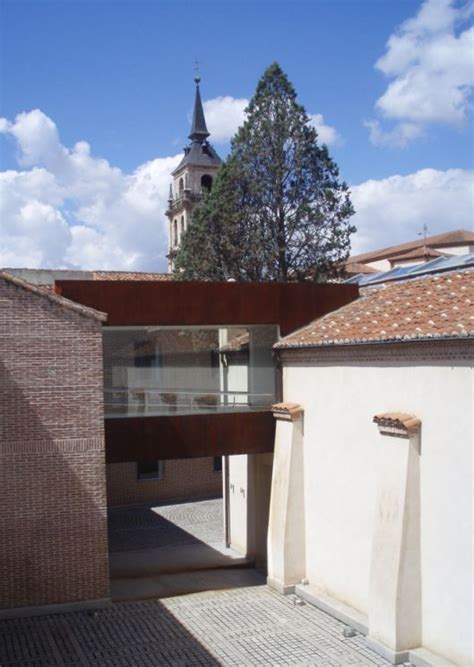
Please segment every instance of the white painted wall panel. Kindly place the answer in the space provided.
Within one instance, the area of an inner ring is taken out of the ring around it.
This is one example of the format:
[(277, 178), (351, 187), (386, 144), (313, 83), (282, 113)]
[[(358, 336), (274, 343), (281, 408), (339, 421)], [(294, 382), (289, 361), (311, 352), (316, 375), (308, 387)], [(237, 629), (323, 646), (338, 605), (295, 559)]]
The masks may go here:
[(424, 363), (409, 366), (397, 361), (327, 365), (285, 366), (284, 371), (284, 400), (301, 404), (305, 409), (304, 435), (307, 578), (330, 594), (365, 613), (368, 609), (369, 573), (375, 504), (376, 456), (384, 441), (372, 419), (376, 413), (394, 411), (412, 413), (421, 419), (421, 533), (423, 646), (461, 664), (469, 664), (472, 659), (472, 458), (473, 435), (472, 369), (452, 362)]

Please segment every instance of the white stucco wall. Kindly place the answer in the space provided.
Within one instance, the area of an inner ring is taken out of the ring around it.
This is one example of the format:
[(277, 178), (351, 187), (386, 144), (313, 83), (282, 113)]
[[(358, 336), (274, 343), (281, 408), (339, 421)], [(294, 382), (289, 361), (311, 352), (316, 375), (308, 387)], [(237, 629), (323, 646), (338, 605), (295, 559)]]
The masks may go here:
[(376, 413), (395, 411), (412, 413), (422, 420), (420, 472), (421, 518), (422, 622), (423, 646), (462, 665), (471, 664), (472, 656), (472, 452), (473, 439), (472, 370), (466, 362), (442, 361), (403, 362), (402, 358), (388, 361), (344, 362), (299, 361), (295, 366), (285, 359), (284, 374), (284, 400), (301, 404), (305, 408), (304, 431), (306, 550), (307, 579), (330, 594), (364, 613), (368, 612), (370, 564), (376, 491), (376, 456), (384, 441), (372, 419)]
[(229, 456), (229, 530), (230, 546), (240, 553), (253, 557), (259, 567), (266, 562), (268, 519), (272, 472), (273, 454), (255, 454), (253, 455), (239, 455)]
[(229, 457), (229, 520), (230, 524), (229, 528), (230, 546), (245, 556), (248, 552), (248, 533), (247, 529), (248, 509), (248, 455), (235, 455)]

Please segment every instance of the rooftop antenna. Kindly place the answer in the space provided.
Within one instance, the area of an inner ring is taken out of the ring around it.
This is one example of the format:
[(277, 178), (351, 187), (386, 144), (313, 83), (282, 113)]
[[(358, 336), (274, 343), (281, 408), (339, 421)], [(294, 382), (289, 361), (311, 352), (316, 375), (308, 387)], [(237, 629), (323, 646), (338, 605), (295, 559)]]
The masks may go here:
[(418, 236), (423, 236), (423, 252), (425, 261), (427, 261), (428, 257), (427, 247), (426, 243), (427, 237), (428, 228), (426, 224), (424, 222), (423, 227), (421, 232), (418, 232)]

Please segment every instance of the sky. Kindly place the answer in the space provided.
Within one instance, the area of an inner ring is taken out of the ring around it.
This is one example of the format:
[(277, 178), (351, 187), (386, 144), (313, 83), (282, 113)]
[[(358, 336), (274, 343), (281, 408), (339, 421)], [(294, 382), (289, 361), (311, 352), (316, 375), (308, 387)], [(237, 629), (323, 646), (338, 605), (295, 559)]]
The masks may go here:
[(351, 241), (353, 254), (413, 239), (427, 226), (430, 235), (455, 229), (472, 229), (474, 177), (472, 119), (474, 16), (473, 4), (461, 0), (85, 0), (1, 0), (0, 201), (0, 266), (166, 271), (167, 227), (165, 212), (171, 171), (178, 163), (188, 136), (194, 93), (194, 62), (200, 61), (201, 89), (211, 142), (223, 159), (228, 153), (230, 139), (244, 119), (244, 109), (266, 67), (276, 60), (286, 72), (318, 133), (350, 187), (356, 212), (353, 221), (358, 230)]

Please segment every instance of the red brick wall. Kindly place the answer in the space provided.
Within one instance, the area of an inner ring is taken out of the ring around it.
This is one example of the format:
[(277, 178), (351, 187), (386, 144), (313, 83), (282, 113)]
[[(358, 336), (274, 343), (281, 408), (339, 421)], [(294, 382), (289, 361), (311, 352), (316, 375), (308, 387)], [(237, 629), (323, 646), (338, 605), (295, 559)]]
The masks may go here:
[(110, 464), (106, 465), (107, 483), (107, 494), (109, 506), (133, 504), (138, 503), (156, 503), (173, 499), (185, 499), (209, 496), (217, 496), (222, 494), (222, 472), (214, 472), (212, 456), (204, 458), (168, 460), (164, 462), (164, 474), (162, 480), (137, 480), (137, 474), (136, 463), (132, 462)]
[(103, 598), (109, 595), (106, 519), (105, 463), (103, 421), (101, 322), (72, 311), (0, 278), (0, 608), (9, 608), (71, 602)]

